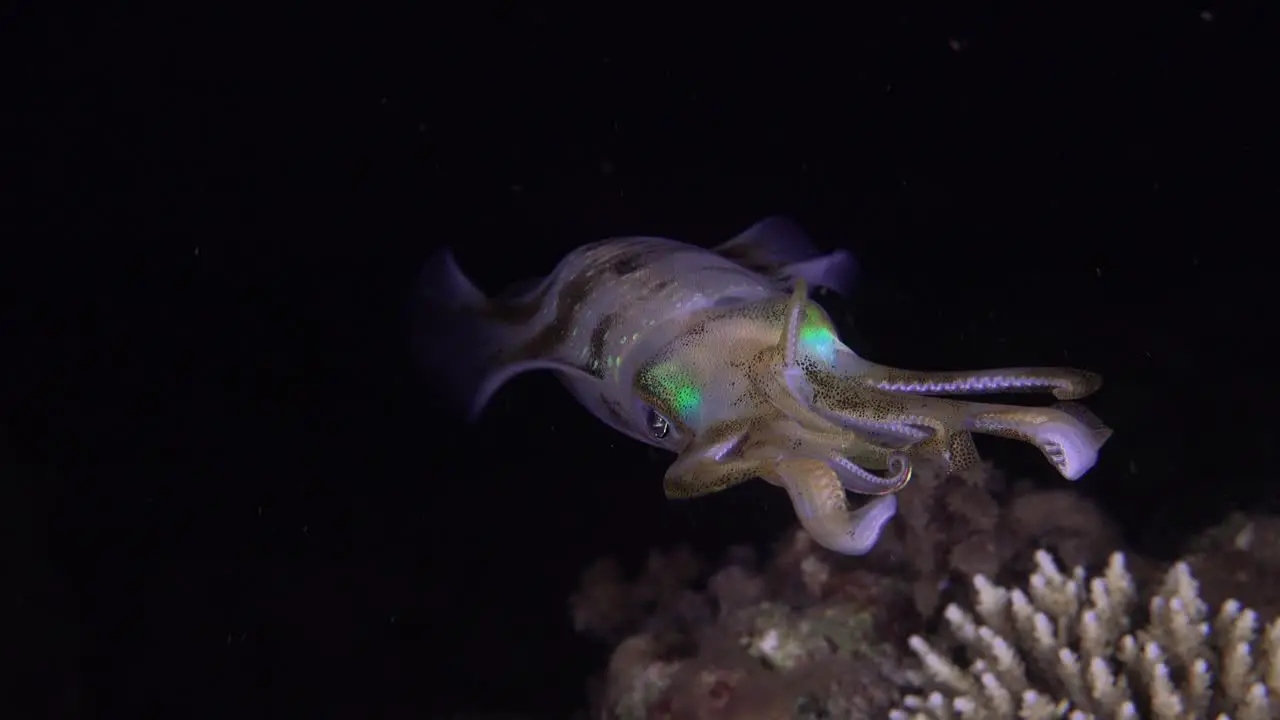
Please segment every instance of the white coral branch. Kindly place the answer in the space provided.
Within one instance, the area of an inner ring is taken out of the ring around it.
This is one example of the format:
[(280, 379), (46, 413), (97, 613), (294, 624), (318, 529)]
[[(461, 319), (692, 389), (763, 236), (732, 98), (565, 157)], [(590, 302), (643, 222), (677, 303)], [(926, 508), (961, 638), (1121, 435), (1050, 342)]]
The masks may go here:
[(971, 664), (966, 670), (936, 651), (919, 635), (909, 639), (936, 688), (925, 697), (909, 694), (893, 720), (1001, 720), (1050, 718), (1138, 720), (1140, 708), (1155, 720), (1280, 720), (1280, 618), (1260, 630), (1257, 614), (1232, 600), (1225, 603), (1211, 623), (1196, 582), (1185, 562), (1174, 565), (1149, 603), (1150, 618), (1146, 627), (1130, 633), (1132, 614), (1137, 604), (1136, 585), (1125, 567), (1123, 554), (1114, 552), (1102, 577), (1088, 578), (1081, 567), (1065, 575), (1047, 552), (1040, 551), (1026, 591), (999, 587), (981, 575), (973, 577), (977, 618), (953, 603), (945, 612), (946, 620), (967, 651)]

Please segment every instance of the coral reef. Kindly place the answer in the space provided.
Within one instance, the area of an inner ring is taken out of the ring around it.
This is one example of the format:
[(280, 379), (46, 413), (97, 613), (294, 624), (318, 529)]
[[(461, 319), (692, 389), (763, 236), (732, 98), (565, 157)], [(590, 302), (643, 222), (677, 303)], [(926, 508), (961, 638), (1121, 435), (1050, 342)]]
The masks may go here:
[[(1172, 566), (1126, 551), (1120, 532), (1094, 503), (1073, 490), (1007, 482), (988, 464), (956, 478), (922, 472), (900, 496), (900, 515), (872, 553), (858, 558), (833, 553), (817, 545), (803, 530), (790, 531), (762, 562), (749, 549), (733, 548), (718, 565), (704, 565), (687, 549), (652, 553), (644, 570), (632, 579), (612, 560), (589, 567), (571, 604), (576, 628), (613, 648), (607, 670), (595, 682), (589, 716), (592, 720), (738, 720), (812, 718), (1129, 718), (1280, 718), (1280, 622), (1273, 621), (1280, 597), (1280, 518), (1236, 515), (1190, 541), (1183, 561)], [(1103, 568), (1100, 577), (1090, 578), (1083, 568)], [(1208, 605), (1221, 608), (1213, 619)]]
[[(908, 680), (901, 665), (905, 655), (895, 638), (900, 634), (902, 611), (908, 607), (905, 584), (887, 575), (833, 567), (824, 558), (840, 559), (815, 545), (801, 529), (788, 538), (767, 567), (758, 567), (748, 550), (734, 549), (725, 565), (707, 579), (701, 592), (689, 586), (678, 590), (656, 578), (653, 569), (682, 564), (689, 554), (682, 550), (652, 556), (647, 571), (633, 583), (626, 583), (613, 564), (598, 565), (586, 574), (584, 586), (572, 602), (579, 629), (600, 637), (627, 636), (615, 647), (591, 717), (624, 720), (764, 719), (830, 717), (833, 711), (844, 717), (883, 716), (900, 698), (899, 687)], [(641, 611), (632, 614), (595, 606), (595, 602)]]
[(1121, 544), (1121, 535), (1095, 504), (1068, 488), (1042, 489), (1027, 482), (1010, 485), (989, 462), (949, 478), (935, 468), (919, 467), (912, 484), (899, 493), (900, 520), (892, 525), (880, 554), (901, 558), (900, 565), (884, 569), (906, 573), (913, 581), (913, 601), (920, 615), (930, 616), (943, 604), (944, 592), (952, 580), (982, 574), (990, 577), (1027, 571), (1035, 548), (1049, 548), (1071, 564), (1095, 565)]

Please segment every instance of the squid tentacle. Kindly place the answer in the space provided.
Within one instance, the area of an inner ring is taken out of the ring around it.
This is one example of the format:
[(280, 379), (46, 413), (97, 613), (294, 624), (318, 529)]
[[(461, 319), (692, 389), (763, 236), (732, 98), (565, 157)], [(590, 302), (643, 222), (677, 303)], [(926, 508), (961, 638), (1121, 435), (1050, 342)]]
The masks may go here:
[(711, 460), (698, 460), (670, 467), (664, 478), (664, 494), (671, 499), (683, 499), (697, 497), (721, 491), (735, 486), (762, 474), (767, 466), (760, 460), (739, 460), (718, 462)]
[(847, 461), (841, 467), (846, 472), (858, 471), (860, 479), (855, 491), (878, 496), (855, 511), (849, 508), (845, 481), (835, 467), (834, 457), (830, 462), (808, 457), (777, 459), (746, 459), (726, 461), (703, 459), (673, 465), (665, 477), (664, 488), (669, 498), (685, 498), (721, 490), (754, 477), (761, 477), (787, 490), (801, 524), (819, 544), (837, 552), (854, 555), (864, 554), (874, 547), (887, 523), (896, 513), (895, 493), (909, 481), (912, 471), (911, 462), (895, 453), (893, 463), (895, 471), (891, 477), (879, 478)]
[(829, 465), (834, 470), (842, 485), (846, 490), (865, 495), (883, 495), (896, 493), (908, 485), (913, 473), (913, 466), (905, 454), (899, 452), (891, 453), (889, 457), (889, 474), (885, 476), (875, 474), (855, 463), (851, 459), (833, 451), (828, 458)]
[(1048, 392), (1059, 400), (1071, 400), (1083, 398), (1097, 391), (1102, 385), (1101, 375), (1070, 368), (1034, 367), (1002, 368), (968, 371), (922, 371), (902, 369), (868, 363), (856, 377), (862, 383), (883, 391), (910, 394), (935, 395), (969, 395)]
[(896, 496), (891, 494), (879, 496), (856, 510), (850, 510), (844, 489), (836, 473), (827, 463), (812, 458), (798, 458), (779, 461), (768, 479), (786, 489), (802, 526), (817, 543), (833, 551), (849, 555), (864, 555), (874, 547), (888, 522), (896, 512)]
[(706, 459), (694, 462), (688, 462), (679, 468), (673, 464), (662, 481), (662, 488), (667, 497), (677, 501), (681, 498), (698, 497), (721, 491), (745, 482), (762, 474), (765, 466), (758, 460), (734, 460), (718, 462)]
[(1063, 476), (1070, 480), (1076, 480), (1096, 463), (1099, 450), (1112, 434), (1112, 430), (1104, 425), (1085, 408), (1071, 403), (1060, 403), (1054, 406), (1038, 408), (1003, 405), (983, 405), (975, 403), (968, 424), (974, 432), (1019, 440), (1035, 445)]
[(664, 493), (669, 498), (675, 499), (696, 497), (724, 490), (758, 476), (764, 467), (761, 459), (729, 459), (725, 456), (735, 451), (747, 435), (742, 429), (726, 429), (707, 438), (695, 449), (691, 449), (681, 454), (667, 470), (664, 477)]
[(910, 440), (904, 449), (909, 455), (941, 458), (949, 472), (961, 470), (975, 463), (978, 457), (969, 432), (1020, 440), (1035, 445), (1064, 477), (1075, 481), (1095, 464), (1099, 450), (1112, 433), (1095, 417), (1076, 403), (1059, 403), (1052, 407), (1029, 407), (972, 402), (882, 390), (870, 385), (866, 379), (839, 374), (811, 373), (807, 394), (813, 410), (827, 420), (857, 434), (866, 426), (919, 429), (926, 437)]
[[(844, 431), (822, 432), (804, 426), (792, 419), (781, 419), (770, 424), (742, 444), (744, 458), (783, 459), (777, 448), (790, 443), (795, 455), (826, 461), (835, 472), (847, 490), (861, 494), (876, 495), (897, 492), (909, 483), (913, 470), (908, 454), (873, 437), (868, 437), (861, 433)], [(879, 474), (873, 471), (887, 470), (887, 474)]]
[(810, 373), (792, 373), (784, 378), (789, 392), (822, 418), (843, 428), (861, 433), (879, 443), (910, 445), (926, 440), (941, 429), (928, 416), (922, 416), (915, 420), (898, 416), (881, 415), (870, 411), (869, 396), (863, 391), (850, 392), (850, 385), (863, 384), (853, 378), (826, 372), (811, 371)]

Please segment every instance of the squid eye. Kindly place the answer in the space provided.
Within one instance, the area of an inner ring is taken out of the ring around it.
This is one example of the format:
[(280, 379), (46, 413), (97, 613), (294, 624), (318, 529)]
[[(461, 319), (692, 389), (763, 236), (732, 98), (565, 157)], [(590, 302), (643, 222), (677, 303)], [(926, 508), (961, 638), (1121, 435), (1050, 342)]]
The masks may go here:
[(646, 423), (652, 436), (656, 439), (663, 439), (670, 433), (670, 422), (653, 408), (648, 408), (646, 415)]

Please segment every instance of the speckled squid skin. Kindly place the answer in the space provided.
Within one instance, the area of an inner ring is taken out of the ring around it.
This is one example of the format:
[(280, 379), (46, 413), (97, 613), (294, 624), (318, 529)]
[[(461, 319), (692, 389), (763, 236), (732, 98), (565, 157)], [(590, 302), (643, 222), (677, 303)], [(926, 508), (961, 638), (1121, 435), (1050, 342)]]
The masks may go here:
[(537, 289), (521, 299), (489, 305), (488, 317), (511, 328), (497, 357), (501, 364), (510, 365), (526, 361), (553, 361), (561, 371), (559, 376), (575, 398), (595, 416), (621, 432), (646, 443), (668, 448), (651, 436), (638, 413), (630, 381), (636, 359), (681, 334), (706, 309), (718, 303), (748, 302), (778, 295), (779, 287), (768, 279), (720, 255), (667, 239), (642, 237), (602, 241), (579, 248), (566, 257)]
[[(640, 368), (634, 383), (642, 399), (674, 419), (680, 433), (691, 439), (664, 476), (664, 489), (669, 498), (686, 498), (716, 492), (757, 476), (788, 491), (802, 525), (821, 545), (849, 554), (863, 554), (873, 546), (897, 505), (892, 493), (905, 486), (911, 477), (912, 466), (894, 450), (874, 443), (855, 432), (839, 428), (808, 408), (789, 389), (781, 371), (796, 359), (787, 357), (786, 340), (792, 334), (796, 304), (809, 305), (802, 280), (791, 298), (777, 298), (709, 314)], [(707, 390), (697, 413), (681, 413), (669, 400), (654, 371), (676, 362)], [(865, 478), (855, 484), (843, 481), (830, 463), (839, 457), (857, 466), (882, 469), (898, 468), (882, 479)], [(856, 511), (850, 508), (846, 489), (879, 496)]]
[[(1016, 439), (1035, 444), (1065, 478), (1076, 479), (1091, 467), (1110, 432), (1078, 406), (1032, 407), (980, 403), (934, 396), (1047, 391), (1064, 400), (1086, 396), (1101, 386), (1097, 375), (1064, 367), (930, 372), (890, 368), (864, 360), (840, 341), (825, 311), (808, 297), (809, 282), (841, 290), (843, 254), (821, 256), (784, 221), (769, 219), (712, 251), (661, 238), (622, 238), (593, 243), (572, 252), (536, 288), (520, 297), (485, 301), (475, 311), (487, 328), (481, 361), (491, 369), (476, 391), (476, 411), (508, 378), (526, 370), (553, 369), (583, 406), (619, 432), (678, 454), (663, 478), (666, 495), (683, 499), (718, 491), (758, 476), (787, 490), (801, 522), (822, 545), (846, 554), (867, 553), (896, 509), (894, 494), (910, 480), (915, 462), (930, 461), (955, 472), (977, 462), (972, 432)], [(875, 497), (859, 509), (850, 510), (846, 490)]]

